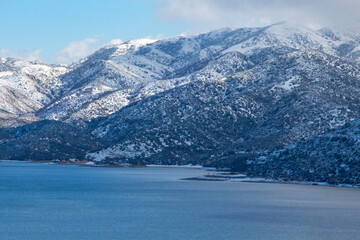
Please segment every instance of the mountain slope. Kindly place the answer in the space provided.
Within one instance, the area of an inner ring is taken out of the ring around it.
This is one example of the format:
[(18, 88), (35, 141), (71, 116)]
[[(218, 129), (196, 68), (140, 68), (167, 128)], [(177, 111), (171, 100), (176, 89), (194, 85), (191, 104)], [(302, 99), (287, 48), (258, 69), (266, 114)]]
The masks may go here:
[[(72, 84), (64, 88), (62, 96), (56, 101), (42, 109), (38, 114), (42, 118), (58, 120), (75, 121), (80, 119), (88, 121), (98, 117), (104, 117), (117, 111), (131, 103), (196, 80), (217, 79), (251, 68), (266, 61), (291, 52), (310, 49), (357, 62), (356, 48), (360, 46), (359, 38), (355, 35), (342, 34), (328, 30), (315, 31), (302, 27), (282, 23), (260, 28), (225, 29), (195, 36), (175, 38), (155, 41), (144, 39), (136, 40), (125, 43), (108, 46), (91, 55), (87, 60), (79, 64), (74, 70), (63, 76), (63, 82)], [(346, 52), (346, 46), (351, 46)]]
[(350, 121), (360, 114), (360, 70), (358, 66), (338, 58), (326, 54), (313, 51), (298, 51), (270, 60), (251, 69), (223, 79), (192, 82), (130, 105), (109, 117), (97, 120), (91, 124), (92, 133), (100, 139), (110, 142), (113, 146), (88, 156), (98, 161), (111, 158), (121, 161), (127, 161), (133, 159), (163, 163), (170, 161), (185, 163), (195, 162), (201, 164), (219, 159), (224, 152), (246, 153), (259, 153), (269, 151), (330, 130)]
[[(212, 57), (211, 52), (219, 52), (221, 48), (213, 48), (212, 44), (218, 43), (226, 37), (227, 31), (217, 33), (212, 33), (189, 38), (180, 37), (172, 39), (154, 42), (149, 40), (136, 40), (121, 44), (106, 47), (91, 56), (77, 68), (64, 77), (64, 82), (76, 83), (72, 88), (65, 92), (61, 98), (41, 111), (39, 115), (45, 118), (63, 120), (74, 120), (81, 119), (88, 120), (113, 113), (130, 103), (167, 90), (183, 84), (184, 79), (174, 79), (176, 71), (188, 76), (184, 69), (197, 63), (201, 59), (205, 64), (199, 68), (205, 67)], [(232, 74), (235, 70), (228, 69)], [(199, 69), (193, 69), (190, 73)], [(212, 39), (208, 39), (210, 35)]]
[(62, 84), (58, 77), (68, 71), (66, 67), (48, 65), (37, 62), (31, 62), (8, 58), (2, 58), (0, 64), (0, 126), (9, 126), (16, 125), (22, 122), (30, 122), (36, 119), (33, 113), (51, 102)]
[(39, 161), (58, 160), (84, 159), (87, 152), (97, 150), (103, 147), (101, 143), (93, 136), (85, 131), (81, 126), (73, 126), (62, 122), (45, 120), (46, 121), (39, 121), (15, 128), (5, 129), (0, 129), (0, 159), (17, 160), (35, 160)]
[(336, 184), (347, 184), (356, 185), (360, 183), (360, 154), (359, 150), (360, 144), (360, 122), (358, 119), (340, 128), (329, 132), (294, 144), (273, 152), (265, 156), (262, 156), (251, 162), (251, 168), (250, 172), (254, 175), (259, 175), (271, 178), (302, 181), (325, 182)]

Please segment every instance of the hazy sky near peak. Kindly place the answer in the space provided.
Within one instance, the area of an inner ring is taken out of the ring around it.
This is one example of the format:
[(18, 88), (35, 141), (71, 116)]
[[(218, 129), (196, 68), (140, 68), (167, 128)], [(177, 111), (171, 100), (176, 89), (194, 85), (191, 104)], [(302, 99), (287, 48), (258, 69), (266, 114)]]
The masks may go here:
[(161, 0), (162, 8), (159, 16), (165, 21), (173, 22), (180, 21), (185, 21), (193, 24), (200, 29), (208, 27), (243, 26), (260, 26), (282, 21), (308, 26), (314, 28), (323, 26), (350, 27), (359, 27), (360, 13), (360, 0)]
[(1, 31), (0, 46), (0, 57), (14, 57), (32, 60), (39, 60), (51, 63), (69, 63), (79, 60), (106, 44), (120, 42), (138, 38), (152, 38), (156, 39), (175, 36), (182, 34), (191, 34), (223, 27), (242, 27), (263, 26), (282, 21), (304, 25), (315, 29), (324, 26), (335, 26), (343, 28), (360, 28), (360, 0), (0, 0), (0, 27)]

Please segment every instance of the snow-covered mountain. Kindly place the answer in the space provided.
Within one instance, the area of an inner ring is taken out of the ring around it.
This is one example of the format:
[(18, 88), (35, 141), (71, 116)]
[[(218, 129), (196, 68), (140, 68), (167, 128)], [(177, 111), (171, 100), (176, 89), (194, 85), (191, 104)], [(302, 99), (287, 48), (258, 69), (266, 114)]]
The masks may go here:
[[(65, 76), (65, 82), (75, 83), (60, 99), (41, 111), (40, 115), (45, 118), (59, 120), (73, 120), (80, 119), (89, 120), (101, 116), (106, 116), (113, 113), (132, 102), (140, 100), (183, 84), (190, 81), (184, 77), (178, 80), (180, 74), (187, 76), (205, 67), (214, 57), (214, 53), (221, 50), (212, 46), (216, 43), (220, 43), (224, 37), (226, 31), (221, 34), (210, 33), (213, 42), (207, 43), (208, 36), (199, 36), (187, 38), (182, 37), (154, 42), (150, 40), (143, 39), (106, 47), (93, 54), (77, 68)], [(222, 77), (226, 74), (241, 70), (248, 65), (248, 60), (241, 55), (232, 54), (232, 58), (225, 61), (230, 61), (230, 69), (225, 69), (226, 73), (221, 74), (217, 73), (218, 77)], [(209, 71), (204, 70), (209, 76), (214, 71), (212, 67)], [(232, 66), (234, 61), (240, 61), (238, 66)], [(225, 59), (219, 55), (219, 62)], [(202, 78), (206, 74), (197, 74)], [(232, 68), (243, 67), (237, 70)], [(211, 64), (216, 64), (213, 60)]]
[(293, 26), (283, 23), (261, 28), (226, 29), (188, 37), (180, 37), (156, 41), (145, 39), (136, 40), (121, 44), (110, 45), (93, 54), (76, 68), (64, 76), (64, 82), (71, 83), (64, 91), (62, 96), (42, 110), (39, 114), (42, 118), (57, 120), (89, 120), (99, 117), (104, 117), (117, 111), (131, 103), (196, 80), (208, 80), (221, 78), (234, 73), (249, 69), (256, 65), (280, 55), (295, 51), (312, 49), (358, 62), (360, 55), (356, 53), (360, 47), (360, 39), (355, 35), (333, 32), (323, 29), (316, 32), (303, 27)]
[(360, 68), (342, 59), (312, 50), (289, 53), (263, 63), (251, 69), (220, 79), (205, 81), (198, 80), (135, 103), (106, 118), (96, 121), (91, 125), (92, 133), (99, 138), (115, 144), (97, 153), (91, 153), (88, 157), (98, 160), (112, 158), (124, 161), (141, 158), (162, 163), (175, 160), (179, 163), (187, 163), (198, 161), (197, 163), (204, 164), (205, 159), (214, 161), (220, 158), (225, 150), (237, 153), (269, 152), (277, 147), (285, 146), (341, 126), (360, 115)]
[(264, 177), (292, 180), (319, 182), (325, 182), (343, 184), (358, 185), (360, 181), (360, 124), (359, 118), (349, 123), (338, 129), (335, 129), (324, 134), (307, 139), (275, 151), (270, 154), (257, 157), (250, 164), (252, 174), (266, 176)]
[[(56, 143), (68, 142), (81, 152), (78, 158), (102, 162), (159, 163), (194, 163), (217, 166), (234, 166), (239, 159), (245, 158), (262, 161), (264, 155), (274, 160), (274, 151), (311, 139), (337, 129), (360, 117), (360, 34), (324, 28), (316, 31), (304, 27), (281, 23), (265, 27), (255, 28), (223, 29), (204, 34), (160, 40), (142, 39), (106, 46), (70, 68), (34, 63), (23, 62), (15, 68), (15, 63), (5, 65), (8, 60), (4, 60), (2, 66), (12, 66), (14, 70), (3, 69), (0, 73), (1, 81), (8, 84), (18, 82), (14, 88), (19, 93), (6, 101), (0, 101), (3, 106), (15, 106), (31, 102), (31, 107), (21, 107), (21, 112), (12, 111), (17, 115), (34, 114), (32, 121), (43, 119), (51, 120), (0, 132), (0, 150), (0, 158), (24, 159), (24, 155), (17, 155), (22, 147), (28, 149), (33, 141), (33, 156), (54, 156), (55, 152), (62, 160), (70, 157), (60, 150), (69, 146)], [(267, 169), (255, 166), (271, 166), (254, 164), (250, 170), (265, 175)], [(27, 79), (28, 73), (25, 66), (31, 66), (34, 77)], [(30, 100), (23, 102), (19, 97), (21, 93)], [(15, 144), (17, 151), (9, 152)], [(80, 143), (83, 137), (89, 144)], [(6, 87), (0, 86), (0, 91), (6, 91)], [(47, 135), (47, 131), (52, 131), (51, 136)]]
[(65, 67), (48, 65), (37, 62), (31, 62), (10, 58), (1, 58), (0, 67), (0, 126), (10, 126), (33, 121), (39, 119), (33, 114), (38, 110), (50, 103), (54, 99), (57, 92), (61, 87), (61, 83), (59, 76), (64, 74), (69, 70)]

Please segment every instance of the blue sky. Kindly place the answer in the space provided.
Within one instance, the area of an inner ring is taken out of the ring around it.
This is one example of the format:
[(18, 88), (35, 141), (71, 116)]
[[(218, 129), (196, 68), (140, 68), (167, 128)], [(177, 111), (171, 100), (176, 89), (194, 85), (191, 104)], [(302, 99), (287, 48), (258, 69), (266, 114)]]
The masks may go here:
[(323, 26), (336, 25), (344, 27), (360, 27), (360, 0), (355, 0), (0, 0), (0, 27), (1, 31), (0, 46), (0, 57), (17, 57), (31, 60), (35, 59), (51, 63), (70, 63), (86, 56), (102, 46), (109, 43), (114, 39), (125, 41), (138, 38), (160, 38), (176, 36), (184, 33), (189, 34), (203, 32), (222, 27), (241, 27), (262, 26), (281, 21), (286, 21), (304, 25), (313, 28), (319, 28)]
[[(60, 57), (61, 51), (75, 42), (79, 44), (83, 43), (87, 45), (89, 51), (93, 50), (109, 42), (113, 39), (121, 39), (124, 41), (137, 38), (151, 37), (155, 38), (179, 35), (187, 29), (186, 23), (177, 22), (169, 22), (161, 20), (158, 16), (157, 7), (158, 3), (145, 0), (0, 0), (0, 26), (2, 38), (0, 38), (0, 49), (2, 57), (9, 56), (35, 58), (41, 58), (41, 60), (49, 62), (58, 62), (59, 59), (65, 60), (67, 56)], [(70, 61), (72, 56), (68, 56)]]

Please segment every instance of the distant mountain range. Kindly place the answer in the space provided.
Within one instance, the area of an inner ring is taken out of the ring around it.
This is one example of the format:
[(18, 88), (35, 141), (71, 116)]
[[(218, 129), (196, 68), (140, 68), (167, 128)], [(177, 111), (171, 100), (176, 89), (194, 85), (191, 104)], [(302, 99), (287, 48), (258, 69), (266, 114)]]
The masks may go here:
[(80, 62), (69, 66), (58, 66), (12, 59), (0, 59), (0, 159), (65, 160), (75, 159), (110, 164), (128, 163), (135, 164), (196, 164), (237, 169), (240, 161), (248, 161), (248, 174), (293, 180), (322, 181), (357, 184), (360, 180), (360, 172), (356, 171), (360, 158), (356, 148), (360, 136), (357, 124), (360, 114), (360, 33), (342, 31), (326, 28), (314, 31), (304, 27), (281, 23), (270, 26), (257, 28), (225, 29), (188, 37), (179, 37), (155, 41), (146, 39), (136, 40), (104, 47)]

